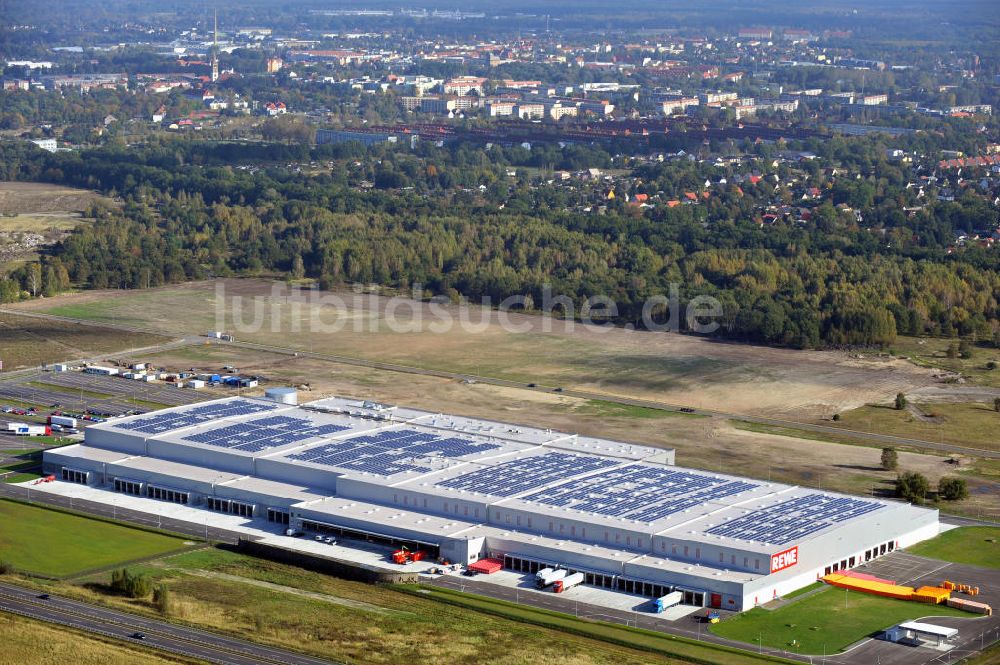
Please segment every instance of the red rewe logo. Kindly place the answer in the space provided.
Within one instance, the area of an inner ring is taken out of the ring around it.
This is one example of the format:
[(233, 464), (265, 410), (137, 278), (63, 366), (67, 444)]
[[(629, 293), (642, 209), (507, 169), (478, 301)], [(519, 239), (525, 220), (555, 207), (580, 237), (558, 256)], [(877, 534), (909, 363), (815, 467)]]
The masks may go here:
[(771, 556), (771, 572), (772, 574), (788, 568), (797, 564), (798, 560), (798, 547), (796, 546)]

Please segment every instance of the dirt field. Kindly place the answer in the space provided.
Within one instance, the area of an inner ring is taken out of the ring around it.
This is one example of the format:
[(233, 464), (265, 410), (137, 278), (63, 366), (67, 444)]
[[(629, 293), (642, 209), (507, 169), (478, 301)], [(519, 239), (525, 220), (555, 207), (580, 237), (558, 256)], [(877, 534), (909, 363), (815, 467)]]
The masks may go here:
[(13, 182), (0, 182), (0, 216), (24, 214), (82, 212), (95, 200), (106, 199), (98, 194), (91, 191), (41, 183)]
[[(799, 351), (750, 346), (676, 334), (640, 332), (554, 321), (530, 315), (509, 314), (509, 323), (524, 332), (505, 330), (499, 313), (475, 307), (464, 316), (480, 329), (471, 331), (458, 324), (459, 308), (404, 301), (394, 310), (395, 331), (386, 322), (388, 299), (347, 293), (336, 295), (346, 301), (343, 309), (271, 294), (272, 283), (247, 280), (221, 280), (226, 296), (218, 298), (214, 281), (143, 292), (93, 292), (66, 296), (21, 306), (63, 315), (149, 326), (176, 334), (221, 329), (236, 333), (238, 339), (314, 351), (537, 383), (739, 413), (813, 420), (869, 403), (887, 401), (897, 394), (937, 385), (936, 371), (891, 358), (855, 357), (843, 352)], [(456, 321), (448, 330), (438, 331), (434, 306)], [(258, 324), (253, 331), (236, 321), (254, 322)], [(419, 327), (417, 332), (396, 330)], [(329, 332), (339, 322), (340, 330)]]
[(88, 223), (81, 214), (95, 200), (106, 199), (90, 191), (38, 183), (0, 182), (0, 269), (10, 269), (23, 262), (37, 259), (39, 249), (56, 242), (72, 229), (82, 223)]
[[(547, 332), (540, 317), (511, 314), (510, 321), (528, 332), (505, 331), (496, 312), (471, 312), (467, 318), (486, 321), (475, 333), (458, 327), (433, 333), (430, 304), (402, 303), (395, 314), (401, 327), (423, 316), (423, 332), (398, 332), (386, 327), (386, 299), (341, 295), (349, 306), (338, 312), (345, 324), (339, 331), (317, 330), (314, 317), (329, 327), (337, 320), (334, 308), (271, 295), (271, 283), (224, 279), (225, 299), (218, 296), (215, 283), (200, 283), (148, 291), (80, 293), (17, 306), (68, 316), (148, 327), (178, 335), (223, 329), (243, 340), (303, 350), (493, 377), (551, 387), (578, 388), (611, 396), (637, 397), (734, 413), (763, 414), (810, 422), (873, 402), (887, 403), (898, 393), (939, 386), (938, 372), (900, 360), (858, 357), (836, 352), (804, 352), (722, 343), (688, 336), (601, 329), (554, 321)], [(312, 391), (304, 400), (334, 394), (368, 397), (430, 409), (503, 420), (676, 448), (679, 464), (828, 489), (875, 494), (890, 492), (895, 474), (880, 470), (878, 448), (736, 428), (728, 418), (694, 418), (665, 414), (647, 418), (600, 403), (551, 392), (511, 388), (374, 369), (302, 357), (213, 345), (176, 350), (154, 357), (157, 363), (176, 369), (238, 367), (241, 372), (262, 375), (272, 384), (310, 384)], [(961, 473), (968, 478), (973, 497), (953, 510), (1000, 517), (1000, 493), (996, 474), (980, 460), (961, 460), (957, 466), (941, 456), (901, 453), (900, 468), (925, 473), (934, 484), (941, 475)], [(234, 323), (234, 310), (252, 322), (251, 299), (258, 297), (259, 328), (251, 332)]]
[(66, 360), (88, 358), (101, 354), (122, 352), (129, 349), (144, 347), (169, 341), (166, 337), (127, 332), (94, 326), (86, 326), (14, 315), (0, 312), (0, 357), (5, 372), (28, 367), (35, 367), (45, 363), (50, 364)]

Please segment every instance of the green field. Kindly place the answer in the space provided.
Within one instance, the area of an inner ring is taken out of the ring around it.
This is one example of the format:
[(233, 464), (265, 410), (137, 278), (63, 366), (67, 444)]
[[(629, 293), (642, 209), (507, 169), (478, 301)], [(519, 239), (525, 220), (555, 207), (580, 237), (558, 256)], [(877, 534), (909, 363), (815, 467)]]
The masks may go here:
[(696, 662), (707, 662), (716, 665), (735, 665), (768, 662), (789, 662), (782, 659), (763, 657), (754, 654), (649, 630), (638, 629), (600, 621), (582, 621), (575, 616), (472, 594), (434, 587), (423, 587), (418, 592), (446, 603), (508, 618), (533, 625), (545, 626), (636, 648)]
[(947, 358), (948, 347), (959, 340), (944, 338), (925, 338), (899, 337), (893, 345), (895, 354), (909, 359), (916, 364), (926, 367), (961, 373), (967, 379), (978, 385), (1000, 387), (1000, 369), (988, 370), (989, 361), (1000, 362), (1000, 350), (988, 344), (973, 345), (970, 358)]
[(0, 559), (23, 571), (50, 576), (65, 576), (100, 567), (115, 565), (132, 560), (185, 549), (183, 539), (44, 508), (0, 499)]
[(828, 423), (834, 427), (947, 443), (984, 450), (1000, 451), (1000, 441), (996, 436), (996, 431), (1000, 424), (1000, 414), (994, 410), (992, 404), (970, 402), (966, 403), (949, 403), (917, 404), (917, 408), (926, 416), (922, 420), (908, 410), (898, 410), (885, 406), (866, 406), (841, 413), (839, 421)]
[[(447, 665), (482, 663), (501, 665), (683, 665), (695, 662), (705, 665), (757, 665), (774, 659), (660, 634), (579, 619), (571, 616), (428, 587), (373, 585), (342, 579), (217, 548), (209, 548), (131, 566), (131, 570), (168, 585), (172, 601), (171, 620), (281, 647), (290, 648), (345, 663)], [(109, 573), (97, 573), (69, 582), (27, 581), (36, 588), (144, 615), (161, 616), (148, 599), (136, 600), (105, 592)]]
[(947, 531), (933, 539), (917, 544), (907, 551), (913, 554), (957, 563), (993, 568), (1000, 568), (1000, 528), (988, 527), (962, 527)]
[(642, 419), (680, 417), (685, 418), (703, 418), (708, 417), (703, 415), (672, 410), (625, 404), (603, 400), (589, 399), (579, 409), (579, 414), (594, 415), (606, 417), (640, 418)]
[(758, 644), (801, 654), (833, 654), (860, 640), (903, 621), (929, 616), (954, 616), (971, 617), (966, 613), (943, 606), (930, 606), (921, 603), (891, 599), (862, 593), (832, 588), (797, 600), (772, 611), (758, 608), (734, 616), (711, 628), (712, 632), (720, 636), (754, 645)]
[(115, 353), (135, 348), (148, 346), (166, 342), (168, 338), (164, 337), (59, 321), (47, 320), (5, 313), (0, 313), (0, 333), (5, 371), (37, 366), (62, 360)]
[(96, 399), (110, 399), (116, 395), (67, 386), (40, 381), (30, 381), (25, 384), (27, 385), (51, 391), (90, 397)]

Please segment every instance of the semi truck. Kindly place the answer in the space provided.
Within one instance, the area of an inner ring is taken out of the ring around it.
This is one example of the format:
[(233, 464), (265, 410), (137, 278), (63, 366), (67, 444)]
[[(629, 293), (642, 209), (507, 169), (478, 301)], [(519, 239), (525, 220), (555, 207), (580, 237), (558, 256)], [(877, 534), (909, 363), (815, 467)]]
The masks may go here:
[(48, 425), (39, 425), (20, 423), (8, 423), (7, 427), (7, 431), (17, 436), (49, 436), (53, 433)]
[(665, 611), (668, 608), (680, 604), (683, 599), (683, 593), (680, 591), (675, 591), (654, 600), (654, 611), (658, 613)]
[(62, 427), (75, 428), (77, 427), (77, 419), (72, 417), (57, 415), (49, 415), (47, 421), (49, 425), (58, 425)]
[(562, 579), (557, 580), (552, 584), (554, 593), (561, 593), (584, 582), (585, 578), (584, 574), (579, 572), (568, 575)]
[(562, 569), (545, 568), (536, 572), (536, 586), (541, 589), (549, 586), (558, 580), (560, 580), (567, 576), (567, 571)]

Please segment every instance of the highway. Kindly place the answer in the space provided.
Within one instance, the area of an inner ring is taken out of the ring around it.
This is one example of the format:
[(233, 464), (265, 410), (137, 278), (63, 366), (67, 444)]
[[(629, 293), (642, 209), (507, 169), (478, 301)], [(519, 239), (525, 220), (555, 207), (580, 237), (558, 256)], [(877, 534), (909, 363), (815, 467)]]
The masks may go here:
[[(227, 665), (253, 665), (268, 664), (293, 665), (331, 665), (331, 661), (266, 646), (214, 633), (129, 614), (55, 596), (43, 599), (37, 591), (0, 582), (0, 610), (121, 640), (132, 642), (171, 653)], [(140, 640), (131, 636), (141, 632), (145, 637)]]
[[(905, 446), (949, 454), (960, 454), (1000, 460), (1000, 452), (956, 445), (884, 434), (871, 433), (824, 425), (705, 409), (688, 409), (682, 405), (575, 389), (561, 389), (559, 394), (589, 400), (600, 400), (626, 405), (673, 411), (685, 410), (692, 413), (772, 426), (796, 429), (832, 436), (853, 438), (865, 443), (879, 445)], [(301, 350), (290, 347), (244, 341), (222, 342), (213, 342), (271, 353), (308, 358), (373, 369), (458, 380), (551, 393), (558, 387), (538, 384), (531, 387), (521, 382), (492, 377), (416, 367), (395, 363), (369, 360), (360, 358)], [(116, 324), (98, 323), (67, 317), (0, 308), (0, 312), (100, 327), (165, 336), (171, 335), (154, 329)], [(160, 347), (149, 347), (143, 350), (149, 353), (190, 344), (203, 344), (207, 338), (189, 335), (181, 339), (172, 341)]]

